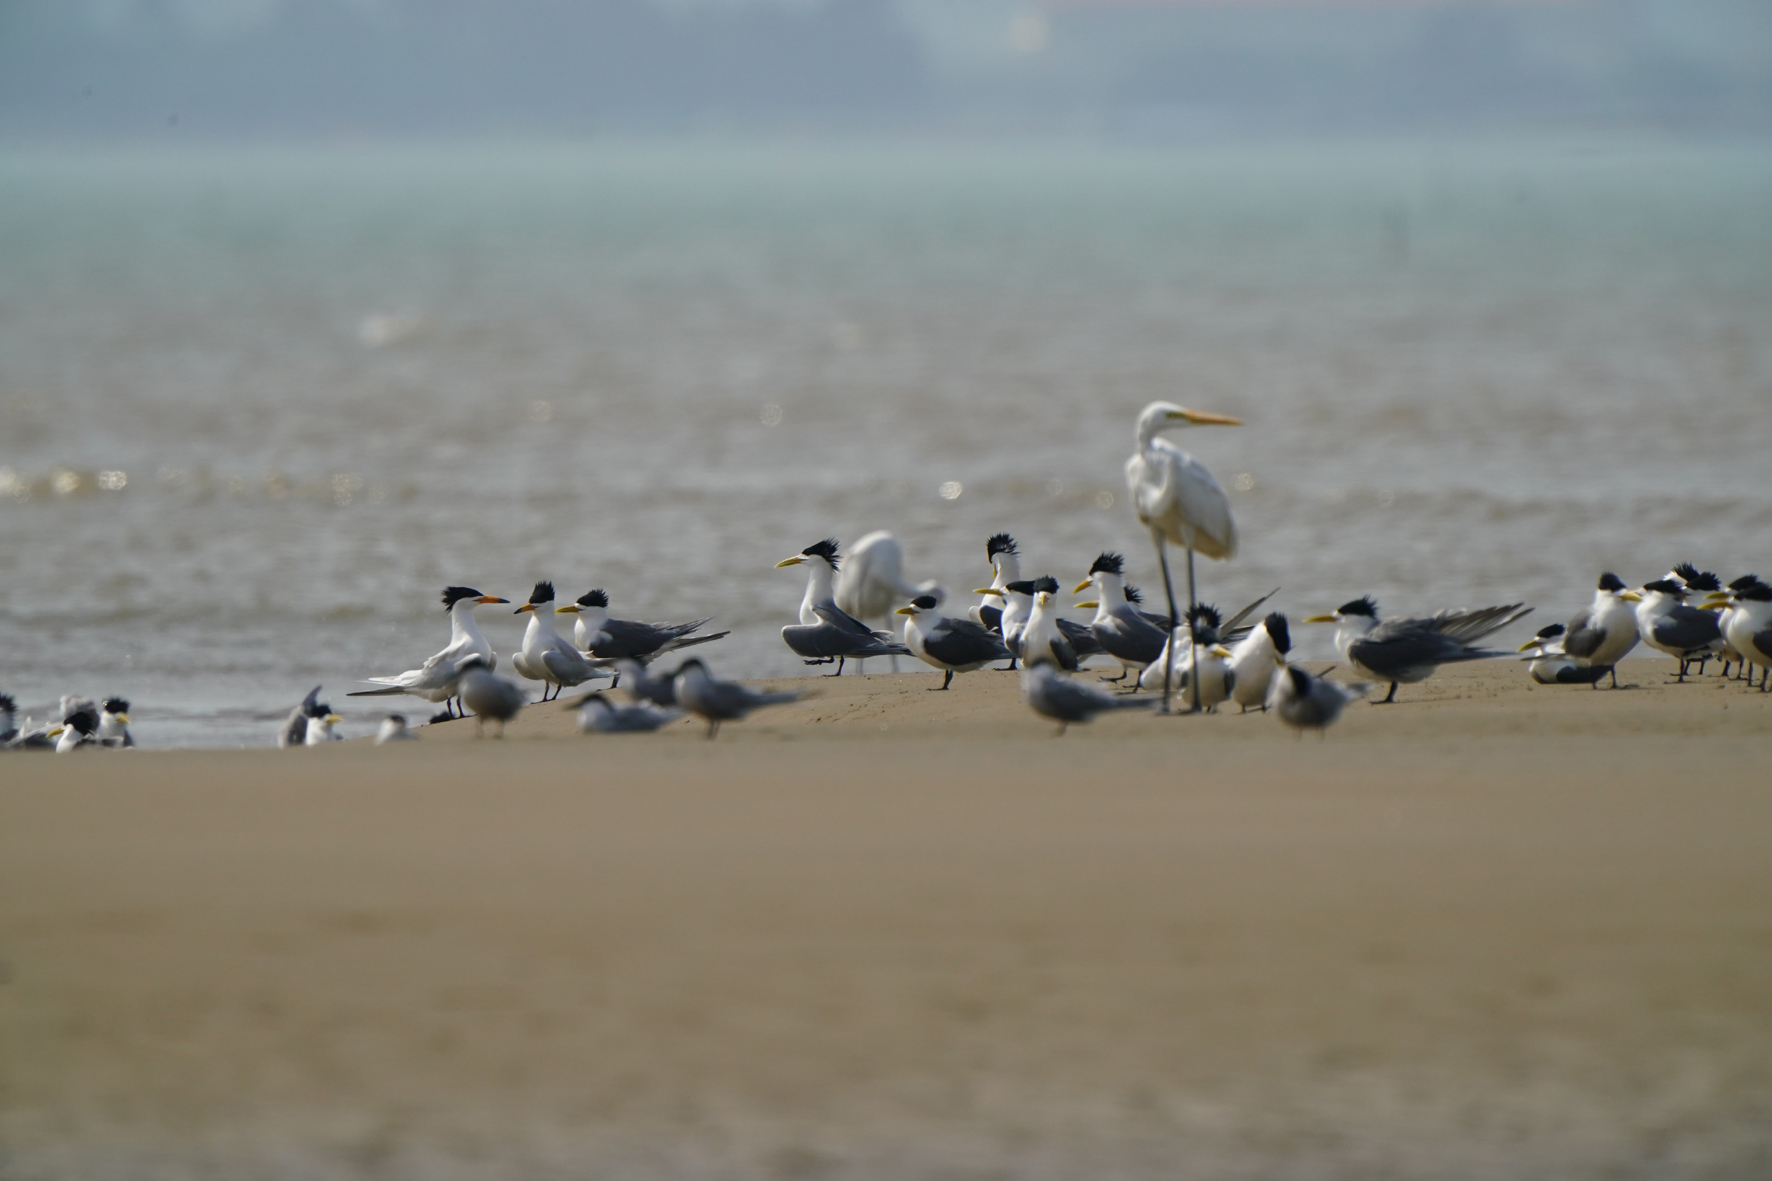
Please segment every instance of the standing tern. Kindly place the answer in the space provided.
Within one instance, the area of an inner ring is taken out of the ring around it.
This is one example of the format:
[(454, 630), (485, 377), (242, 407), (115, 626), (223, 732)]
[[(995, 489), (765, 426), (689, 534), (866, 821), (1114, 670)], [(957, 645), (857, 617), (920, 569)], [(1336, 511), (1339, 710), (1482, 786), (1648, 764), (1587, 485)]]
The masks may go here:
[(1626, 598), (1628, 588), (1616, 574), (1606, 571), (1599, 579), (1592, 604), (1568, 621), (1561, 645), (1564, 655), (1588, 666), (1603, 666), (1608, 669), (1612, 688), (1617, 689), (1616, 665), (1639, 642), (1639, 632), (1633, 602)]
[(969, 619), (1002, 635), (1001, 618), (1003, 611), (1003, 588), (1010, 582), (1020, 580), (1021, 575), (1017, 543), (1009, 533), (997, 533), (987, 539), (987, 562), (993, 567), (993, 579), (990, 585), (974, 592), (982, 596), (980, 602), (968, 611)]
[(1528, 673), (1533, 681), (1540, 684), (1587, 684), (1593, 688), (1613, 670), (1610, 666), (1594, 665), (1568, 655), (1563, 648), (1567, 633), (1566, 625), (1558, 623), (1541, 628), (1532, 640), (1521, 646), (1518, 652), (1529, 653)]
[(1324, 730), (1338, 719), (1347, 703), (1365, 697), (1372, 688), (1372, 684), (1361, 682), (1343, 684), (1313, 675), (1298, 666), (1285, 664), (1282, 660), (1273, 681), (1267, 704), (1281, 722), (1293, 728), (1300, 738), (1305, 729)]
[(1768, 691), (1768, 681), (1772, 668), (1772, 587), (1750, 575), (1731, 584), (1731, 590), (1726, 597), (1733, 604), (1727, 614), (1728, 641), (1747, 666), (1747, 685), (1753, 688), (1753, 669), (1756, 665), (1761, 671), (1760, 687), (1762, 692)]
[(1288, 622), (1283, 614), (1276, 612), (1269, 614), (1231, 649), (1229, 661), (1234, 678), (1230, 694), (1245, 714), (1254, 705), (1265, 712), (1273, 680), (1285, 664), (1291, 647)]
[(646, 663), (668, 652), (717, 640), (731, 634), (725, 631), (705, 636), (691, 636), (694, 632), (708, 623), (712, 616), (681, 623), (645, 623), (608, 617), (609, 600), (604, 590), (598, 587), (576, 599), (579, 613), (574, 623), (574, 636), (577, 648), (600, 660), (633, 660)]
[(1677, 682), (1683, 684), (1689, 663), (1709, 659), (1721, 649), (1723, 642), (1716, 616), (1712, 612), (1685, 604), (1686, 588), (1682, 582), (1661, 579), (1647, 583), (1638, 592), (1627, 592), (1621, 597), (1636, 602), (1637, 625), (1644, 642), (1680, 661)]
[(682, 716), (684, 711), (676, 708), (660, 709), (644, 704), (618, 705), (610, 700), (601, 692), (592, 692), (569, 706), (577, 709), (580, 729), (586, 733), (630, 733), (653, 732)]
[(1054, 578), (1044, 576), (1033, 581), (1033, 606), (1025, 626), (1021, 632), (1019, 649), (1023, 668), (1031, 668), (1040, 663), (1053, 663), (1068, 672), (1075, 672), (1079, 666), (1078, 653), (1059, 623), (1057, 596), (1060, 586)]
[(516, 717), (525, 704), (525, 692), (514, 683), (493, 673), (489, 660), (477, 653), (465, 657), (460, 666), (461, 696), (462, 705), (476, 717), (476, 737), (483, 737), (483, 724), (488, 717), (498, 723), (498, 738), (503, 739), (506, 724)]
[(511, 655), (512, 668), (523, 677), (544, 682), (542, 701), (549, 700), (550, 686), (555, 697), (563, 688), (576, 686), (590, 679), (611, 675), (585, 656), (556, 630), (555, 617), (558, 613), (579, 613), (581, 609), (576, 602), (554, 609), (555, 590), (551, 581), (536, 582), (528, 601), (516, 610), (516, 614), (531, 613), (521, 649)]
[(1392, 703), (1399, 683), (1417, 683), (1426, 679), (1442, 664), (1507, 656), (1511, 653), (1474, 647), (1475, 642), (1518, 620), (1532, 611), (1518, 603), (1475, 610), (1447, 609), (1426, 618), (1402, 618), (1379, 622), (1375, 601), (1368, 596), (1344, 604), (1333, 613), (1306, 618), (1305, 623), (1337, 622), (1336, 646), (1343, 657), (1360, 674), (1391, 683), (1388, 695), (1376, 705)]
[(913, 655), (946, 674), (940, 690), (948, 690), (955, 673), (975, 671), (994, 661), (1010, 658), (1010, 654), (998, 636), (974, 620), (949, 618), (940, 613), (938, 600), (932, 594), (915, 598), (896, 613), (910, 617), (904, 623), (904, 643)]
[[(506, 599), (463, 586), (447, 586), (442, 591), (441, 602), (450, 619), (451, 637), (447, 647), (426, 660), (421, 667), (391, 676), (366, 678), (367, 683), (385, 686), (377, 689), (351, 692), (346, 696), (412, 695), (432, 703), (447, 703), (457, 696), (457, 667), (468, 654), (477, 653), (486, 658), (490, 668), (496, 668), (497, 656), (479, 628), (474, 613), (478, 605), (508, 603)], [(450, 717), (457, 712), (449, 706)]]
[(129, 729), (129, 701), (114, 697), (103, 702), (97, 733), (98, 741), (105, 746), (115, 748), (133, 748), (135, 744)]
[(302, 746), (305, 742), (309, 718), (316, 716), (324, 716), (330, 713), (330, 707), (319, 703), (318, 698), (322, 685), (316, 685), (292, 711), (278, 728), (276, 739), (278, 748)]
[(1037, 713), (1058, 722), (1058, 735), (1063, 735), (1069, 724), (1088, 722), (1098, 713), (1121, 709), (1149, 708), (1158, 704), (1157, 698), (1136, 698), (1110, 692), (1093, 685), (1078, 682), (1050, 663), (1041, 663), (1025, 668), (1021, 675), (1021, 686), (1025, 703)]
[(754, 710), (772, 705), (789, 703), (801, 699), (798, 691), (765, 692), (754, 690), (736, 682), (720, 681), (714, 678), (700, 659), (692, 657), (680, 667), (675, 676), (675, 693), (680, 705), (708, 722), (707, 739), (716, 737), (720, 724), (725, 721), (742, 719)]
[(1032, 612), (1036, 580), (1019, 579), (1005, 583), (1002, 591), (1003, 605), (999, 620), (999, 626), (1005, 645), (1016, 659), (1020, 659), (1022, 636)]
[(832, 594), (839, 563), (838, 545), (834, 539), (825, 539), (776, 564), (776, 568), (806, 564), (809, 572), (807, 587), (800, 609), (800, 623), (782, 628), (783, 642), (809, 665), (837, 662), (837, 672), (829, 675), (841, 675), (845, 660), (884, 655), (907, 655), (911, 652), (886, 632), (876, 632), (837, 605)]
[(1171, 652), (1146, 667), (1140, 675), (1141, 686), (1148, 689), (1163, 688), (1158, 678), (1168, 674), (1175, 690), (1188, 690), (1196, 712), (1213, 712), (1218, 704), (1229, 698), (1235, 683), (1235, 674), (1228, 662), (1232, 652), (1221, 643), (1221, 614), (1209, 604), (1197, 604), (1189, 610), (1187, 620), (1174, 631), (1170, 647), (1182, 647), (1183, 655), (1176, 659)]
[[(1712, 607), (1707, 598), (1722, 594), (1723, 588), (1719, 578), (1714, 572), (1700, 571), (1692, 563), (1680, 563), (1671, 573), (1672, 579), (1679, 581), (1687, 590), (1687, 597), (1701, 599), (1703, 609), (1709, 611), (1717, 621), (1721, 643), (1714, 653), (1723, 662), (1722, 675), (1727, 677), (1729, 666), (1741, 663), (1741, 658), (1729, 642), (1725, 626), (1724, 612)], [(1700, 674), (1708, 657), (1700, 657)]]
[(1147, 614), (1139, 610), (1135, 591), (1123, 583), (1123, 557), (1118, 554), (1104, 551), (1093, 563), (1085, 580), (1077, 585), (1072, 593), (1080, 593), (1093, 586), (1098, 598), (1075, 604), (1079, 608), (1095, 608), (1097, 612), (1090, 625), (1091, 634), (1101, 649), (1120, 663), (1122, 670), (1120, 678), (1105, 678), (1122, 682), (1130, 672), (1137, 689), (1137, 674), (1160, 658), (1167, 641), (1166, 628), (1153, 622)]
[[(1239, 418), (1197, 411), (1160, 401), (1146, 406), (1137, 420), (1135, 436), (1138, 450), (1125, 465), (1128, 487), (1137, 517), (1150, 531), (1163, 574), (1168, 607), (1168, 633), (1180, 623), (1165, 545), (1185, 546), (1187, 553), (1188, 600), (1190, 607), (1197, 603), (1194, 564), (1195, 551), (1215, 560), (1234, 557), (1238, 547), (1237, 532), (1225, 490), (1203, 464), (1159, 434), (1171, 430), (1208, 425), (1241, 426)], [(1162, 709), (1169, 712), (1171, 670), (1165, 670)], [(1172, 664), (1175, 658), (1172, 643), (1164, 660)], [(1200, 709), (1197, 695), (1191, 708)]]

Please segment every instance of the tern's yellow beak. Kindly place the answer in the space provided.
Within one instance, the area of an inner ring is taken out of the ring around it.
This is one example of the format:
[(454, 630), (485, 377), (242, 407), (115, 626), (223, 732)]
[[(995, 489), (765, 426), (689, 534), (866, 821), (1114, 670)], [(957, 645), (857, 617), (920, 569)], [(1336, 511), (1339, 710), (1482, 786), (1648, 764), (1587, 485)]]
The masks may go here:
[(555, 608), (555, 613), (566, 613), (577, 614), (582, 612), (582, 607), (576, 603), (572, 603)]
[(514, 613), (518, 614), (535, 611), (535, 604), (531, 603), (526, 603), (517, 608)]
[(1726, 606), (1730, 603), (1731, 597), (1727, 592), (1711, 592), (1704, 601), (1703, 606), (1708, 609)]
[(1085, 579), (1074, 587), (1072, 594), (1082, 593), (1093, 585), (1092, 579)]
[(1310, 623), (1333, 623), (1338, 621), (1334, 614), (1321, 614), (1304, 618), (1301, 622)]
[(489, 595), (482, 595), (475, 600), (476, 603), (485, 604), (504, 604), (510, 601), (500, 597)]
[(1243, 425), (1241, 420), (1227, 415), (1184, 409), (1180, 409), (1168, 413), (1169, 419), (1185, 421), (1193, 425), (1207, 425), (1238, 426)]
[(805, 563), (805, 557), (798, 554), (776, 563), (775, 568), (782, 568)]
[(1074, 609), (1099, 609), (1099, 601), (1095, 600), (1074, 603)]
[(1228, 659), (1232, 654), (1229, 648), (1221, 644), (1213, 646), (1209, 651), (1211, 655), (1215, 656), (1221, 659)]
[(45, 733), (45, 738), (58, 738), (65, 732), (66, 726), (59, 726)]
[(916, 614), (915, 610), (908, 606), (899, 608), (895, 612), (895, 614), (908, 616)]
[(1003, 597), (1004, 593), (1001, 589), (992, 587), (976, 589), (973, 593), (984, 595), (990, 595), (999, 597)]
[(341, 722), (344, 720), (341, 715), (333, 714), (326, 715), (325, 721), (330, 724), (336, 724)]
[(1272, 659), (1276, 667), (1283, 668), (1287, 666), (1287, 662), (1285, 656), (1277, 652), (1272, 654)]
[(1516, 651), (1522, 653), (1540, 647), (1542, 643), (1539, 639), (1535, 638), (1533, 640), (1526, 643), (1519, 647)]
[(1627, 590), (1619, 593), (1619, 598), (1625, 601), (1632, 602), (1643, 602), (1642, 596), (1639, 592), (1632, 590)]
[(127, 713), (119, 713), (114, 716), (117, 721), (127, 726), (130, 722), (130, 719)]

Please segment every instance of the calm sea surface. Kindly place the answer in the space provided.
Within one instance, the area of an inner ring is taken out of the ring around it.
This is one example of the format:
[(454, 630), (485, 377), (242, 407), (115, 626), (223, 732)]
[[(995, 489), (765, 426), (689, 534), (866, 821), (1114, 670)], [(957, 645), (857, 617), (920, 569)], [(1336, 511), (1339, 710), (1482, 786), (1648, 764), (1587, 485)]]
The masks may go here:
[[(356, 678), (410, 668), (447, 639), (438, 590), (460, 582), (521, 602), (535, 579), (552, 577), (566, 596), (605, 586), (618, 614), (657, 620), (711, 614), (735, 635), (708, 650), (720, 672), (761, 676), (804, 672), (776, 634), (795, 614), (803, 579), (772, 564), (817, 538), (895, 530), (913, 575), (964, 591), (988, 579), (983, 539), (1009, 529), (1036, 571), (1075, 581), (1104, 547), (1128, 553), (1135, 581), (1161, 589), (1120, 477), (1137, 409), (1155, 397), (1242, 416), (1249, 426), (1180, 436), (1232, 489), (1245, 549), (1234, 563), (1203, 567), (1205, 598), (1231, 607), (1275, 586), (1296, 616), (1369, 592), (1400, 612), (1525, 599), (1549, 622), (1583, 603), (1602, 568), (1641, 581), (1688, 557), (1725, 574), (1772, 571), (1772, 155), (1765, 148), (1608, 142), (1135, 150), (644, 146), (0, 155), (0, 688), (39, 716), (60, 692), (130, 697), (144, 745), (255, 745), (316, 681), (361, 734), (386, 704), (345, 700)], [(511, 608), (483, 608), (483, 624), (502, 653), (522, 635)]]

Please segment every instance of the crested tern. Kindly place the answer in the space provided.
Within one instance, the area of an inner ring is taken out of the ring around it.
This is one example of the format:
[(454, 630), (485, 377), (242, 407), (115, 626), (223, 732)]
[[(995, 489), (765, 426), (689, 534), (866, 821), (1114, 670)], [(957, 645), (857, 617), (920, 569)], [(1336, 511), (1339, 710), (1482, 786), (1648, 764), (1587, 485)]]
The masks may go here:
[(1592, 603), (1568, 621), (1561, 645), (1564, 655), (1589, 666), (1604, 666), (1608, 669), (1612, 688), (1617, 689), (1616, 664), (1639, 643), (1639, 631), (1633, 602), (1625, 597), (1628, 588), (1616, 574), (1606, 571), (1599, 579)]
[(797, 691), (768, 692), (755, 690), (739, 683), (715, 679), (700, 658), (691, 658), (680, 667), (674, 677), (676, 698), (681, 706), (708, 722), (707, 739), (715, 738), (722, 722), (742, 719), (756, 709), (800, 700), (802, 694)]
[(476, 737), (483, 737), (483, 722), (490, 718), (498, 723), (498, 738), (503, 739), (506, 724), (516, 717), (526, 702), (526, 694), (517, 685), (493, 672), (488, 659), (477, 653), (472, 653), (463, 659), (460, 665), (460, 696), (462, 705), (476, 717)]
[(57, 738), (55, 749), (57, 753), (66, 753), (85, 747), (95, 747), (99, 745), (98, 732), (100, 724), (99, 708), (92, 699), (69, 695), (64, 695), (60, 700), (61, 725), (58, 730), (51, 731), (50, 736)]
[(1230, 665), (1234, 678), (1230, 694), (1245, 713), (1254, 705), (1265, 712), (1273, 680), (1285, 663), (1291, 647), (1288, 621), (1282, 613), (1274, 612), (1269, 614), (1231, 649)]
[(1563, 647), (1567, 633), (1566, 624), (1554, 623), (1538, 630), (1533, 639), (1520, 647), (1519, 652), (1528, 654), (1528, 674), (1538, 684), (1586, 684), (1593, 688), (1613, 670), (1610, 666), (1594, 665), (1568, 655)]
[(1163, 688), (1159, 679), (1167, 673), (1176, 691), (1187, 690), (1197, 712), (1213, 712), (1218, 704), (1229, 698), (1236, 679), (1229, 662), (1230, 650), (1223, 646), (1221, 635), (1222, 617), (1212, 605), (1198, 604), (1189, 610), (1187, 620), (1175, 629), (1171, 646), (1180, 646), (1184, 652), (1179, 658), (1167, 653), (1146, 667), (1140, 675), (1141, 686), (1147, 689)]
[(1033, 606), (1020, 638), (1019, 650), (1023, 667), (1030, 668), (1041, 663), (1053, 663), (1068, 672), (1075, 672), (1079, 666), (1077, 650), (1059, 624), (1058, 582), (1048, 575), (1032, 581), (1033, 593)]
[(993, 579), (989, 586), (975, 591), (982, 599), (968, 611), (969, 619), (1002, 635), (1003, 589), (1009, 582), (1021, 580), (1018, 545), (1009, 533), (997, 533), (987, 539), (987, 562), (993, 567)]
[(1269, 693), (1268, 705), (1282, 723), (1292, 727), (1300, 738), (1305, 729), (1324, 730), (1338, 719), (1347, 703), (1363, 698), (1370, 692), (1372, 685), (1364, 682), (1342, 684), (1314, 675), (1295, 665), (1286, 664), (1282, 659)]
[(1727, 616), (1728, 641), (1747, 666), (1747, 685), (1753, 688), (1753, 669), (1756, 665), (1761, 671), (1760, 689), (1768, 692), (1768, 680), (1772, 670), (1772, 587), (1750, 575), (1733, 583), (1727, 597), (1732, 604)]
[[(1218, 560), (1235, 557), (1239, 541), (1227, 494), (1207, 468), (1188, 453), (1158, 435), (1167, 431), (1195, 426), (1240, 426), (1242, 421), (1228, 416), (1197, 411), (1160, 401), (1149, 404), (1139, 415), (1134, 433), (1138, 450), (1128, 461), (1125, 470), (1132, 503), (1139, 521), (1149, 529), (1163, 574), (1168, 608), (1167, 632), (1172, 632), (1180, 621), (1167, 554), (1167, 543), (1186, 547), (1188, 595), (1190, 608), (1198, 602), (1194, 566), (1195, 551)], [(1165, 670), (1162, 709), (1168, 713), (1172, 670)], [(1171, 643), (1164, 659), (1171, 665), (1176, 657)], [(1197, 696), (1192, 708), (1200, 708)]]
[(1037, 713), (1058, 722), (1058, 734), (1063, 735), (1070, 724), (1088, 722), (1098, 713), (1122, 709), (1150, 708), (1159, 704), (1156, 698), (1136, 698), (1107, 691), (1093, 685), (1082, 683), (1067, 675), (1053, 664), (1043, 662), (1025, 668), (1021, 675), (1021, 686), (1025, 703)]
[(955, 673), (975, 671), (994, 661), (1010, 658), (1010, 654), (998, 635), (972, 619), (952, 619), (941, 614), (938, 601), (932, 594), (914, 598), (897, 612), (908, 617), (904, 623), (903, 639), (911, 654), (945, 673), (940, 690), (948, 690)]
[(1710, 659), (1721, 649), (1723, 642), (1716, 615), (1710, 611), (1684, 603), (1687, 592), (1683, 582), (1659, 578), (1646, 584), (1636, 592), (1627, 592), (1621, 597), (1636, 603), (1637, 624), (1643, 642), (1679, 660), (1678, 684), (1684, 682), (1689, 663)]
[(1400, 618), (1379, 622), (1375, 601), (1368, 596), (1348, 602), (1330, 614), (1307, 617), (1306, 623), (1338, 623), (1336, 645), (1343, 658), (1360, 674), (1391, 684), (1388, 695), (1375, 705), (1392, 703), (1398, 684), (1424, 681), (1442, 664), (1509, 656), (1508, 652), (1477, 648), (1476, 642), (1527, 615), (1531, 610), (1518, 603), (1475, 610), (1447, 609), (1425, 618)]
[(497, 656), (479, 628), (474, 613), (478, 605), (509, 603), (506, 599), (463, 586), (447, 586), (442, 590), (441, 601), (450, 621), (451, 635), (449, 644), (417, 668), (392, 676), (366, 678), (366, 683), (384, 686), (378, 689), (349, 692), (347, 696), (411, 695), (433, 703), (445, 703), (452, 717), (456, 712), (448, 704), (457, 694), (457, 666), (470, 653), (480, 653), (489, 663), (489, 667), (496, 668)]
[(675, 669), (670, 673), (653, 676), (646, 666), (635, 660), (623, 659), (616, 662), (622, 688), (638, 703), (648, 702), (659, 707), (674, 707), (676, 703), (674, 684)]
[(1074, 604), (1079, 608), (1095, 608), (1096, 614), (1090, 625), (1090, 631), (1100, 649), (1120, 663), (1122, 671), (1120, 678), (1104, 678), (1120, 682), (1132, 673), (1134, 689), (1138, 687), (1137, 674), (1161, 657), (1167, 642), (1166, 627), (1153, 622), (1148, 614), (1139, 610), (1135, 589), (1123, 584), (1123, 556), (1105, 551), (1093, 562), (1086, 579), (1074, 588), (1073, 593), (1082, 593), (1091, 586), (1097, 591), (1097, 598)]
[(131, 748), (136, 745), (129, 730), (129, 701), (114, 697), (103, 701), (97, 733), (98, 742), (112, 748)]
[(555, 591), (552, 581), (540, 581), (535, 584), (530, 597), (515, 613), (531, 613), (520, 650), (512, 654), (511, 666), (521, 677), (544, 682), (542, 701), (549, 700), (550, 686), (555, 697), (564, 688), (573, 687), (592, 679), (613, 675), (585, 656), (556, 630), (555, 617), (561, 613), (575, 614), (582, 611), (577, 602), (554, 608)]
[(603, 589), (597, 587), (576, 599), (579, 612), (574, 624), (574, 636), (577, 647), (591, 657), (601, 660), (635, 660), (645, 664), (668, 652), (721, 639), (731, 633), (725, 631), (703, 636), (691, 635), (711, 621), (712, 617), (677, 623), (651, 623), (611, 618), (608, 614), (609, 598)]
[(839, 567), (838, 543), (827, 538), (776, 564), (776, 568), (805, 564), (810, 574), (800, 610), (800, 624), (784, 627), (781, 632), (785, 644), (808, 664), (838, 663), (836, 675), (841, 675), (845, 660), (884, 655), (910, 655), (909, 651), (888, 632), (877, 632), (835, 604), (832, 587)]
[(1032, 612), (1036, 579), (1019, 579), (1005, 583), (1002, 590), (1003, 604), (999, 620), (999, 628), (1005, 644), (1016, 660), (1020, 659), (1022, 636)]
[(331, 711), (330, 705), (320, 704), (318, 713), (312, 713), (308, 716), (304, 742), (304, 746), (316, 746), (342, 740), (342, 735), (335, 733), (334, 726), (344, 719)]
[(330, 707), (319, 703), (318, 698), (322, 685), (316, 685), (292, 711), (280, 725), (276, 737), (276, 743), (279, 748), (295, 747), (305, 745), (308, 723), (311, 716), (324, 716), (330, 712)]

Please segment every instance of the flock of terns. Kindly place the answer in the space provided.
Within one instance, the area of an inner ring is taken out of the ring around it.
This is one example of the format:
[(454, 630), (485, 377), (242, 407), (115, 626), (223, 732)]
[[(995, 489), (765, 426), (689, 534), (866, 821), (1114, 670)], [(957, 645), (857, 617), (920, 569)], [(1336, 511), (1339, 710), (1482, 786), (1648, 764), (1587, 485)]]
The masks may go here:
[[(1186, 427), (1241, 425), (1238, 419), (1156, 402), (1140, 413), (1126, 475), (1134, 509), (1151, 536), (1163, 578), (1166, 612), (1146, 611), (1118, 553), (1101, 553), (1072, 592), (1094, 596), (1071, 606), (1096, 612), (1088, 624), (1064, 617), (1055, 577), (1024, 578), (1016, 540), (1000, 532), (985, 544), (994, 579), (962, 619), (943, 614), (940, 586), (904, 580), (902, 554), (890, 533), (869, 534), (844, 562), (836, 540), (821, 540), (776, 564), (808, 569), (798, 622), (782, 629), (783, 642), (809, 665), (834, 665), (839, 676), (849, 661), (912, 656), (944, 672), (943, 692), (958, 674), (991, 667), (1018, 671), (1028, 707), (1064, 727), (1113, 709), (1171, 709), (1173, 695), (1183, 695), (1186, 712), (1211, 712), (1226, 702), (1270, 712), (1299, 733), (1332, 725), (1347, 705), (1388, 682), (1387, 705), (1400, 685), (1423, 682), (1441, 665), (1522, 654), (1538, 684), (1617, 684), (1615, 664), (1641, 642), (1679, 660), (1679, 681), (1714, 659), (1764, 693), (1772, 676), (1772, 587), (1750, 573), (1728, 584), (1686, 563), (1635, 589), (1610, 572), (1601, 577), (1591, 605), (1566, 623), (1546, 626), (1516, 652), (1482, 647), (1481, 642), (1531, 612), (1520, 603), (1382, 621), (1370, 596), (1303, 622), (1335, 624), (1337, 652), (1361, 681), (1335, 681), (1292, 664), (1289, 620), (1276, 611), (1248, 623), (1272, 593), (1227, 619), (1197, 598), (1195, 558), (1234, 558), (1239, 541), (1227, 494), (1203, 464), (1162, 436)], [(510, 666), (521, 678), (542, 683), (540, 702), (601, 678), (627, 690), (626, 703), (594, 691), (570, 702), (586, 732), (652, 732), (688, 713), (705, 721), (712, 739), (722, 723), (804, 696), (798, 691), (765, 692), (715, 677), (701, 658), (692, 655), (666, 676), (650, 667), (666, 654), (718, 640), (730, 633), (700, 634), (710, 617), (677, 623), (645, 623), (611, 617), (607, 593), (598, 588), (558, 606), (553, 583), (543, 581), (515, 611), (531, 617)], [(510, 601), (453, 585), (441, 596), (451, 624), (451, 643), (416, 669), (366, 681), (375, 686), (350, 696), (412, 696), (444, 707), (433, 723), (469, 715), (502, 729), (529, 701), (527, 691), (497, 673), (498, 658), (475, 620), (476, 608)], [(0, 694), (0, 748), (131, 747), (126, 701), (63, 697), (58, 723), (15, 725), (13, 699)], [(278, 746), (317, 745), (336, 740), (340, 720), (315, 687), (278, 728)], [(1094, 656), (1110, 657), (1121, 669), (1113, 691), (1074, 676)], [(378, 744), (414, 738), (404, 715), (390, 714), (375, 739)], [(1169, 547), (1186, 553), (1187, 609), (1178, 607)], [(896, 616), (904, 617), (901, 631), (870, 625)], [(558, 630), (561, 615), (574, 619), (570, 639)]]

